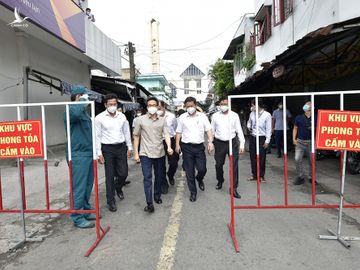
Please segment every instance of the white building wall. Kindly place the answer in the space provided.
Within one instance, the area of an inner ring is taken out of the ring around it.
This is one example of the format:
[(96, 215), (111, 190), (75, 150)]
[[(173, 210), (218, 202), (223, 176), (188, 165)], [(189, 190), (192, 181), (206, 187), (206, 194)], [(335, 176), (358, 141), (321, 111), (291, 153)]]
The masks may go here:
[[(16, 87), (5, 88), (20, 82), (23, 75), (22, 66), (27, 65), (34, 69), (74, 84), (80, 84), (90, 87), (89, 66), (81, 61), (69, 56), (37, 39), (33, 37), (22, 34), (18, 34), (10, 27), (5, 22), (0, 20), (0, 104), (13, 103), (23, 103), (23, 84)], [(53, 107), (47, 110), (47, 138), (49, 146), (66, 142), (64, 127), (63, 118), (64, 107)], [(53, 94), (49, 94), (50, 90), (49, 87), (30, 81), (29, 82), (29, 102), (69, 101), (70, 97), (66, 95), (61, 96), (59, 91), (55, 89), (52, 90)], [(15, 109), (0, 109), (0, 121), (16, 120), (16, 114)], [(40, 109), (29, 109), (29, 119), (40, 119)]]
[[(256, 47), (256, 55), (257, 63), (256, 70), (262, 69), (260, 65), (265, 62), (270, 62), (278, 55), (285, 51), (288, 47), (292, 45), (309, 33), (323, 27), (339, 22), (351, 19), (359, 16), (360, 5), (360, 1), (356, 0), (328, 0), (324, 1), (314, 0), (294, 0), (294, 12), (284, 23), (274, 27), (273, 24), (273, 17), (271, 18), (272, 28), (272, 36), (262, 45)], [(264, 1), (255, 0), (255, 6), (259, 9)], [(259, 11), (256, 9), (255, 14)], [(268, 4), (272, 5), (272, 1)]]
[(195, 91), (190, 91), (189, 94), (185, 94), (184, 86), (184, 82), (180, 80), (175, 80), (177, 81), (172, 83), (181, 89), (177, 89), (177, 97), (174, 102), (176, 103), (174, 104), (182, 104), (185, 99), (190, 96), (194, 97), (197, 101), (205, 101), (206, 98), (208, 94), (208, 85), (209, 81), (205, 78), (201, 81), (201, 94), (197, 94), (196, 89), (197, 91), (196, 84), (195, 82), (194, 85), (191, 81), (189, 84), (189, 88), (187, 88)]

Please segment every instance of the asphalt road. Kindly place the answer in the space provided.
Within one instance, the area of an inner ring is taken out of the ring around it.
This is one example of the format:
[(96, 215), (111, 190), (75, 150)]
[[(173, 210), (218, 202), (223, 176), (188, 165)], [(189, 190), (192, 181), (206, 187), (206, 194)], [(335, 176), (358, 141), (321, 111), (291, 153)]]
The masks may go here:
[[(42, 231), (46, 237), (42, 242), (29, 244), (16, 251), (0, 255), (0, 268), (8, 270), (13, 269), (167, 269), (320, 269), (359, 269), (360, 261), (360, 242), (353, 242), (351, 249), (346, 249), (336, 241), (326, 241), (317, 239), (319, 234), (327, 234), (326, 228), (336, 230), (337, 220), (337, 211), (320, 209), (272, 210), (236, 210), (236, 232), (240, 253), (235, 253), (231, 238), (227, 226), (230, 216), (228, 189), (227, 181), (221, 191), (215, 190), (216, 181), (213, 156), (208, 158), (208, 170), (205, 181), (205, 192), (198, 190), (198, 200), (194, 203), (189, 202), (189, 193), (184, 176), (178, 172), (175, 186), (170, 188), (169, 194), (163, 196), (163, 205), (156, 205), (155, 213), (150, 215), (144, 212), (144, 196), (140, 166), (131, 161), (129, 179), (132, 183), (124, 189), (125, 201), (117, 202), (118, 210), (115, 214), (107, 210), (105, 203), (104, 185), (100, 185), (101, 199), (102, 224), (111, 226), (110, 231), (88, 259), (82, 256), (95, 240), (95, 230), (77, 230), (65, 216), (46, 217), (42, 222), (36, 221), (42, 225)], [(317, 202), (328, 204), (338, 203), (336, 192), (339, 186), (338, 160), (326, 160), (318, 163), (317, 173), (320, 184), (317, 188)], [(283, 204), (284, 192), (282, 176), (283, 167), (281, 159), (276, 159), (274, 155), (269, 155), (266, 176), (268, 183), (261, 185), (261, 200), (263, 204)], [(248, 154), (244, 154), (240, 161), (240, 192), (243, 198), (235, 202), (242, 205), (256, 204), (256, 183), (247, 181), (250, 165)], [(342, 230), (344, 236), (360, 236), (360, 211), (356, 209), (346, 209)], [(289, 189), (289, 203), (298, 204), (311, 204), (311, 187), (308, 182), (303, 186), (293, 186), (290, 182)], [(345, 194), (350, 202), (360, 202), (360, 176), (349, 176)], [(290, 181), (293, 181), (294, 165), (290, 163)], [(3, 219), (0, 215), (0, 225)]]

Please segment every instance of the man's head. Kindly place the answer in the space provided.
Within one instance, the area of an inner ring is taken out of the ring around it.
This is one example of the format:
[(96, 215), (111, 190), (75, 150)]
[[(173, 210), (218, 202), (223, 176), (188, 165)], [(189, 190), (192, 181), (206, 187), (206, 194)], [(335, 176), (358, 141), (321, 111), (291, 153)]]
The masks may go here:
[(81, 96), (84, 96), (82, 95), (86, 94), (86, 88), (84, 86), (80, 85), (73, 85), (71, 89), (71, 101), (79, 101)]
[[(259, 110), (265, 109), (264, 108), (264, 104), (262, 100), (262, 99), (259, 98), (258, 101), (258, 106)], [(251, 102), (251, 111), (255, 111), (256, 109), (256, 104), (255, 104), (256, 102), (254, 98)]]
[(117, 97), (115, 94), (106, 94), (104, 98), (104, 104), (107, 110), (110, 114), (115, 114), (117, 110), (117, 104), (118, 106)]
[(155, 97), (149, 97), (146, 102), (147, 110), (151, 115), (152, 115), (156, 113), (158, 109), (157, 109), (159, 105), (159, 102), (157, 98)]
[(160, 116), (164, 116), (166, 108), (166, 104), (165, 102), (161, 100), (162, 101), (159, 101), (158, 109), (157, 114)]
[(194, 115), (196, 112), (196, 99), (193, 97), (187, 97), (184, 102), (184, 106), (186, 110), (190, 115)]
[(89, 14), (91, 13), (91, 9), (90, 8), (86, 8), (86, 13)]
[(228, 105), (228, 98), (224, 96), (220, 98), (219, 101), (219, 108), (221, 112), (226, 113), (227, 113), (229, 108)]
[(283, 109), (283, 103), (281, 100), (278, 104), (278, 107), (280, 110)]
[(304, 104), (303, 109), (305, 113), (307, 112), (311, 112), (311, 107), (312, 109), (311, 102), (312, 101), (308, 101)]

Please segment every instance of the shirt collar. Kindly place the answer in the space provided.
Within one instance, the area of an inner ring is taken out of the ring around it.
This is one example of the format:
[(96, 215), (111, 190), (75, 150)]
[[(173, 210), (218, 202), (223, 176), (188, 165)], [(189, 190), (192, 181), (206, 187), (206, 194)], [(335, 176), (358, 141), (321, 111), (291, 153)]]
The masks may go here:
[(112, 116), (106, 109), (105, 111), (106, 113), (105, 114), (106, 116), (110, 116), (115, 118), (116, 117), (120, 114), (119, 110), (118, 112), (117, 110), (114, 116)]
[[(147, 112), (146, 114), (148, 117), (148, 118), (152, 119), (152, 115), (151, 114)], [(155, 113), (156, 117), (156, 120), (160, 119), (158, 118), (160, 117), (156, 114)]]

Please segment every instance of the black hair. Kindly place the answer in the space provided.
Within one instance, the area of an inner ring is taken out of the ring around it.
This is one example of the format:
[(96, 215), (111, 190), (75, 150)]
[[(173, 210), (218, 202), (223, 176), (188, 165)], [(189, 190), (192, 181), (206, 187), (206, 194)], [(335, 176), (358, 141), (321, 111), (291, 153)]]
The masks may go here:
[(179, 116), (184, 113), (185, 113), (185, 110), (183, 109), (179, 109), (177, 112), (178, 117)]
[(70, 98), (72, 102), (76, 100), (77, 95), (80, 95), (78, 94), (74, 94), (70, 96), (72, 97)]
[(155, 101), (157, 106), (159, 105), (159, 101), (156, 97), (152, 96), (148, 97), (148, 98), (146, 102), (146, 105), (148, 105), (148, 102), (151, 101)]
[(195, 106), (196, 104), (196, 99), (193, 97), (190, 96), (186, 98), (184, 102), (184, 105), (189, 102), (194, 102)]
[(160, 100), (159, 103), (160, 106), (166, 108), (166, 103), (162, 100)]
[(107, 104), (108, 101), (114, 99), (117, 101), (118, 98), (116, 94), (111, 93), (106, 95), (105, 95), (103, 99), (104, 104)]
[(223, 101), (228, 99), (228, 97), (227, 96), (224, 96), (220, 97), (218, 101), (219, 103)]
[[(264, 108), (264, 104), (261, 98), (258, 98), (258, 105), (260, 108)], [(253, 100), (252, 98), (251, 103), (253, 105), (257, 105), (254, 103), (256, 103), (254, 98)]]
[(86, 8), (86, 11), (91, 11), (91, 9), (90, 8)]

